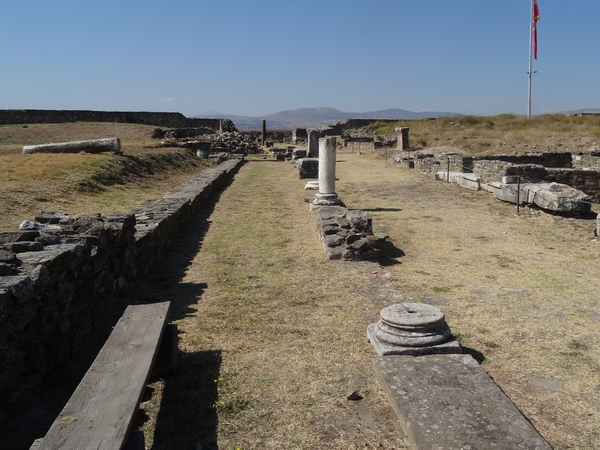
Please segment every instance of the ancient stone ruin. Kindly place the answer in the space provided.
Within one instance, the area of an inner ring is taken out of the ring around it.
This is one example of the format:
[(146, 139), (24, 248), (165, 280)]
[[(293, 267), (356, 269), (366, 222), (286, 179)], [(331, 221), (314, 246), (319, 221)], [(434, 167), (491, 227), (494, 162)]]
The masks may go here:
[(518, 448), (550, 450), (550, 446), (482, 368), (472, 356), (466, 353), (452, 336), (443, 312), (435, 306), (419, 303), (402, 303), (391, 305), (381, 310), (379, 322), (368, 325), (367, 336), (378, 356), (372, 361), (375, 372), (412, 448), (421, 449), (443, 448), (486, 449), (491, 447), (506, 450)]
[[(587, 168), (578, 168), (574, 162), (582, 161), (582, 157), (574, 160), (571, 153), (527, 153), (523, 155), (482, 155), (472, 156), (458, 149), (448, 148), (433, 148), (412, 154), (402, 153), (393, 157), (393, 163), (403, 168), (416, 169), (425, 174), (432, 175), (435, 179), (455, 183), (467, 189), (476, 190), (487, 190), (500, 200), (522, 205), (531, 204), (548, 211), (563, 213), (584, 213), (591, 210), (591, 202), (600, 200), (600, 172)], [(399, 135), (398, 145), (409, 138)], [(593, 165), (590, 156), (585, 158), (585, 164)]]

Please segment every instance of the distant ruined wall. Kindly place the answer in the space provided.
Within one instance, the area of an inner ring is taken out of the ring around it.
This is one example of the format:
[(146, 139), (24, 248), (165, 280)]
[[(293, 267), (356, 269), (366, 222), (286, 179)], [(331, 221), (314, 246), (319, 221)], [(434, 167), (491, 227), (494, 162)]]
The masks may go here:
[(243, 162), (238, 159), (231, 159), (214, 168), (206, 170), (157, 200), (146, 202), (128, 214), (110, 215), (91, 214), (79, 216), (69, 216), (62, 213), (43, 213), (35, 219), (40, 223), (61, 227), (60, 231), (19, 230), (0, 233), (0, 362), (0, 420), (4, 413), (18, 407), (20, 400), (39, 385), (47, 374), (66, 364), (71, 355), (81, 348), (92, 328), (114, 304), (115, 299), (125, 284), (144, 275), (152, 261), (165, 251), (176, 234), (184, 232), (191, 217), (214, 191), (231, 179)]
[(354, 152), (363, 151), (368, 152), (372, 152), (375, 147), (375, 143), (373, 138), (340, 138), (341, 147), (350, 150)]
[[(449, 155), (437, 158), (432, 155), (417, 155), (413, 161), (414, 168), (425, 174), (434, 174), (440, 171), (448, 171), (448, 167), (450, 172), (458, 172), (467, 173), (472, 172), (473, 157), (458, 155)], [(448, 161), (451, 163), (448, 165)]]
[(325, 128), (323, 136), (343, 135), (345, 131), (352, 129), (360, 128), (368, 126), (375, 122), (394, 123), (399, 121), (395, 119), (346, 119), (334, 124), (327, 127), (317, 127), (320, 128)]
[(572, 154), (569, 152), (552, 152), (550, 153), (531, 153), (508, 155), (477, 155), (473, 158), (477, 161), (491, 160), (496, 161), (502, 161), (517, 164), (522, 164), (539, 165), (550, 168), (572, 168)]
[(216, 130), (222, 125), (223, 131), (237, 131), (232, 121), (228, 119), (188, 118), (178, 112), (130, 112), (108, 111), (70, 110), (43, 110), (24, 109), (20, 110), (0, 110), (0, 125), (19, 124), (52, 123), (87, 122), (108, 122), (141, 124), (172, 128), (210, 128)]
[(539, 182), (544, 180), (547, 174), (546, 168), (541, 165), (531, 164), (516, 164), (504, 161), (492, 160), (486, 161), (476, 160), (474, 163), (473, 172), (483, 183), (501, 182), (503, 177), (508, 176), (516, 176), (521, 177), (523, 182)]

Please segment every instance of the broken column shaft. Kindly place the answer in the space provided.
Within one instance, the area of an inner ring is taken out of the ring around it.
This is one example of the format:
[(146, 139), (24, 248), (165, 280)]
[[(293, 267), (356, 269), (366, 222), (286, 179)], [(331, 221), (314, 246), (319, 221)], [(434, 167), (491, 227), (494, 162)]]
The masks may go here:
[(395, 128), (395, 129), (397, 136), (397, 149), (400, 150), (410, 150), (409, 141), (409, 128), (407, 127), (397, 127), (399, 128)]
[(336, 137), (319, 138), (319, 170), (318, 174), (319, 184), (319, 193), (316, 194), (313, 204), (321, 206), (338, 205), (341, 203), (335, 190), (336, 155)]

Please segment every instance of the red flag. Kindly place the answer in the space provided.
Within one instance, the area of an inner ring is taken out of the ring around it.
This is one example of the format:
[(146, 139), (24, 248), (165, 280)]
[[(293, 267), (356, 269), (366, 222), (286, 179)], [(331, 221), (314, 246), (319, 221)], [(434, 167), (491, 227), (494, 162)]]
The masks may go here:
[(534, 57), (537, 61), (537, 21), (539, 20), (540, 16), (538, 7), (537, 0), (534, 0), (533, 5), (533, 22), (532, 26), (533, 40), (533, 49)]

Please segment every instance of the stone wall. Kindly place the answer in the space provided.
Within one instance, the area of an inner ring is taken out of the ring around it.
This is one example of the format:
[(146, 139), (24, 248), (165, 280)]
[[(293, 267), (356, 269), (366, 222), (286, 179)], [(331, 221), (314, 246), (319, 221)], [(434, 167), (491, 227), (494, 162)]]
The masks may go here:
[(595, 153), (584, 155), (578, 155), (574, 156), (572, 164), (574, 168), (583, 169), (588, 168), (586, 169), (591, 169), (600, 170), (600, 155)]
[(375, 148), (374, 144), (374, 140), (371, 138), (342, 138), (340, 140), (342, 148), (344, 148), (353, 152), (360, 152), (358, 151), (367, 152), (372, 152)]
[(519, 164), (540, 165), (545, 167), (560, 168), (572, 168), (572, 154), (569, 152), (551, 152), (549, 153), (531, 153), (507, 155), (477, 155), (474, 157), (475, 161), (491, 161), (489, 160), (508, 162), (515, 164)]
[(473, 165), (473, 158), (460, 155), (445, 155), (437, 158), (432, 155), (416, 154), (413, 160), (414, 168), (427, 175), (433, 175), (440, 171), (448, 171), (448, 161), (450, 162), (449, 169), (450, 172), (471, 172)]
[(38, 386), (45, 376), (66, 363), (70, 356), (78, 350), (96, 322), (102, 317), (126, 283), (143, 275), (152, 261), (163, 252), (176, 234), (183, 231), (191, 216), (218, 187), (230, 180), (241, 164), (242, 160), (229, 160), (215, 168), (206, 170), (158, 200), (146, 202), (128, 214), (102, 216), (98, 214), (78, 216), (69, 216), (63, 213), (44, 213), (36, 217), (36, 222), (29, 222), (30, 230), (0, 233), (0, 362), (0, 415)]
[(484, 183), (488, 184), (494, 182), (502, 182), (503, 177), (521, 177), (524, 182), (539, 182), (545, 180), (547, 173), (546, 169), (542, 165), (528, 164), (515, 164), (508, 162), (496, 160), (475, 160), (473, 166), (473, 173)]
[(23, 109), (21, 110), (0, 110), (0, 125), (17, 124), (52, 123), (85, 122), (108, 122), (141, 124), (172, 128), (210, 128), (218, 131), (222, 126), (223, 131), (238, 131), (230, 119), (188, 118), (177, 112), (130, 112), (75, 110), (41, 110)]

